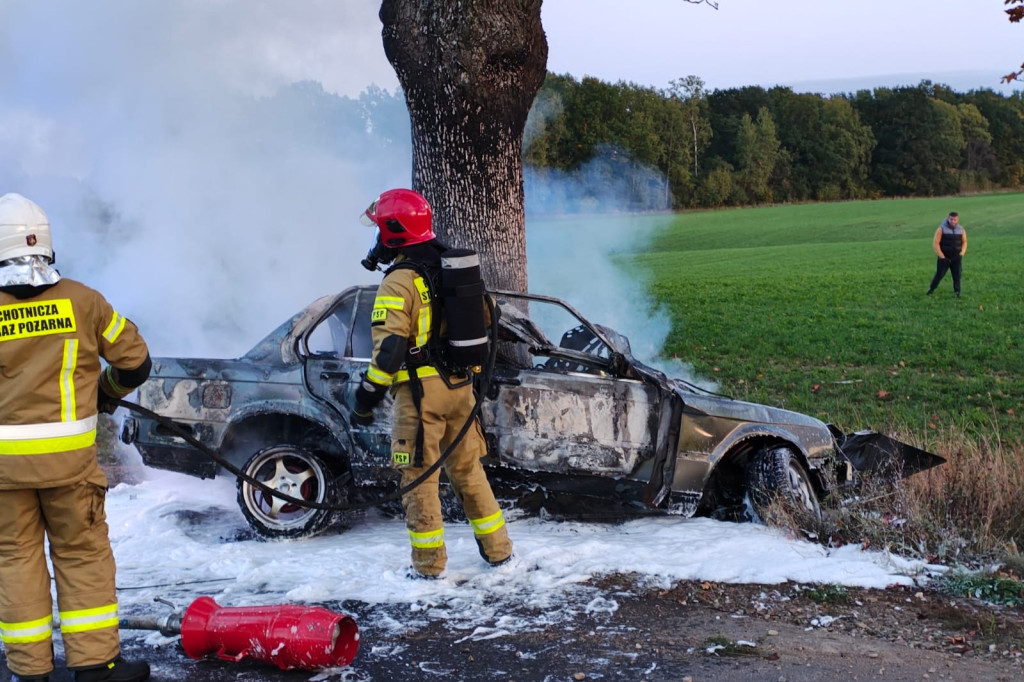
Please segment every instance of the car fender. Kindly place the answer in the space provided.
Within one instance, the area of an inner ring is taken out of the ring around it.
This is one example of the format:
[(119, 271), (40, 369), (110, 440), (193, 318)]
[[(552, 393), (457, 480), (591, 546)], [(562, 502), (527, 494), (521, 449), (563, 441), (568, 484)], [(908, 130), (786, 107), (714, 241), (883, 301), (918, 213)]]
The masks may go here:
[(756, 452), (756, 443), (773, 442), (785, 443), (792, 446), (803, 464), (818, 479), (823, 460), (833, 452), (831, 435), (827, 429), (819, 433), (818, 429), (800, 426), (791, 429), (781, 425), (757, 423), (748, 423), (740, 425), (722, 437), (710, 452), (686, 451), (686, 441), (681, 442), (673, 490), (703, 490), (711, 478), (721, 467), (737, 465), (745, 468), (747, 464), (746, 458)]
[(284, 399), (273, 399), (245, 404), (232, 411), (225, 434), (225, 436), (242, 423), (251, 419), (275, 415), (300, 418), (319, 426), (337, 437), (338, 441), (344, 446), (351, 447), (352, 440), (349, 431), (349, 425), (332, 409), (321, 409), (316, 405)]
[(820, 470), (824, 458), (831, 454), (833, 441), (829, 432), (818, 433), (806, 427), (788, 428), (780, 425), (762, 424), (744, 424), (737, 428), (721, 441), (711, 454), (710, 461), (712, 470), (733, 453), (743, 452), (750, 441), (771, 442), (784, 442), (795, 449), (802, 462), (809, 470)]

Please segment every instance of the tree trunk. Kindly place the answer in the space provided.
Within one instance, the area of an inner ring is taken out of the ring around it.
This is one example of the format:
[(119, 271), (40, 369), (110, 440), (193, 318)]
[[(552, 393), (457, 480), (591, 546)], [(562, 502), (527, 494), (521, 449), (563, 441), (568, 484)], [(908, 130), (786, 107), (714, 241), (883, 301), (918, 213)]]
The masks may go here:
[(384, 50), (403, 88), (411, 118), (413, 161), (412, 187), (426, 196), (433, 209), (435, 231), (448, 245), (472, 248), (479, 252), (485, 281), (491, 289), (527, 290), (522, 141), (527, 115), (546, 74), (547, 45), (540, 18), (541, 0), (382, 0), (380, 12)]

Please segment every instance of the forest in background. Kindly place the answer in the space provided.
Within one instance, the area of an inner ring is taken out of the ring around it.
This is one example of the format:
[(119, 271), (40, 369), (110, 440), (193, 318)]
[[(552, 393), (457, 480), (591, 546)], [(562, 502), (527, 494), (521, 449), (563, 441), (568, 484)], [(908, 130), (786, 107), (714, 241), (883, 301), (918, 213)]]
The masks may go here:
[[(936, 196), (1020, 187), (1024, 176), (1024, 99), (1019, 91), (1007, 96), (985, 89), (959, 93), (946, 86), (925, 81), (916, 86), (864, 90), (848, 94), (795, 93), (791, 88), (750, 86), (709, 92), (696, 75), (673, 81), (668, 90), (550, 73), (532, 109), (523, 148), (530, 173), (527, 179), (528, 205), (531, 191), (542, 193), (545, 180), (586, 169), (594, 209), (603, 207), (601, 180), (619, 180), (620, 210), (669, 210), (811, 201)], [(558, 212), (558, 207), (545, 204), (546, 212)]]
[[(865, 90), (844, 94), (795, 93), (791, 88), (750, 86), (708, 92), (697, 76), (676, 80), (666, 89), (549, 74), (531, 110), (524, 138), (526, 209), (530, 215), (671, 210), (839, 200), (944, 196), (1024, 187), (1024, 93), (1004, 95), (985, 88), (964, 93), (926, 81), (914, 86)], [(403, 162), (412, 156), (410, 125), (403, 94), (371, 86), (356, 99), (328, 93), (316, 82), (297, 83), (262, 101), (260, 110), (270, 123), (288, 127), (296, 141), (322, 150), (326, 138), (341, 157)]]

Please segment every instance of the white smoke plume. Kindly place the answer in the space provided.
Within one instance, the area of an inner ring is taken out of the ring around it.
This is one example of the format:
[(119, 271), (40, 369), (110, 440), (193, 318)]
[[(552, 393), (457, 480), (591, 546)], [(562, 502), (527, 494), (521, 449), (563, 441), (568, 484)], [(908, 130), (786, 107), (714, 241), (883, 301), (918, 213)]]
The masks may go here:
[[(387, 91), (397, 82), (382, 52), (377, 0), (305, 0), (300, 4), (263, 0), (165, 0), (157, 4), (125, 0), (1, 0), (0, 17), (0, 193), (16, 191), (36, 200), (51, 217), (60, 271), (102, 291), (120, 311), (139, 323), (154, 355), (238, 356), (307, 302), (355, 283), (379, 281), (357, 265), (370, 243), (370, 234), (355, 218), (381, 190), (410, 184), (409, 125), (402, 98)], [(669, 317), (647, 305), (643, 282), (631, 281), (610, 259), (615, 252), (640, 245), (646, 236), (622, 210), (664, 207), (664, 179), (635, 167), (630, 178), (607, 179), (607, 167), (625, 167), (606, 150), (581, 173), (527, 176), (527, 204), (530, 215), (589, 212), (620, 213), (621, 224), (602, 220), (596, 229), (581, 218), (565, 223), (528, 221), (530, 282), (533, 291), (566, 298), (590, 318), (629, 335), (636, 355), (647, 361), (657, 356), (669, 328)], [(638, 177), (648, 189), (639, 207), (635, 198)]]
[(629, 265), (630, 254), (645, 250), (656, 232), (669, 224), (673, 216), (665, 210), (664, 177), (655, 170), (618, 162), (608, 165), (608, 150), (574, 172), (527, 170), (526, 179), (528, 216), (527, 221), (529, 286), (532, 291), (562, 297), (592, 322), (612, 328), (628, 337), (634, 357), (671, 375), (713, 390), (715, 383), (695, 376), (689, 366), (673, 358), (662, 357), (663, 346), (674, 324), (669, 311), (649, 298), (647, 276)]
[(260, 0), (168, 0), (157, 4), (125, 0), (3, 0), (0, 13), (0, 192), (18, 191), (39, 203), (50, 216), (61, 273), (102, 290), (116, 307), (139, 324), (155, 355), (237, 355), (311, 299), (358, 281), (375, 281), (357, 265), (371, 238), (356, 216), (384, 187), (409, 185), (408, 132), (393, 145), (369, 134), (367, 120), (351, 120), (359, 101), (322, 90), (362, 90), (371, 80), (363, 53), (373, 46), (384, 66), (376, 1), (315, 0), (289, 4)]

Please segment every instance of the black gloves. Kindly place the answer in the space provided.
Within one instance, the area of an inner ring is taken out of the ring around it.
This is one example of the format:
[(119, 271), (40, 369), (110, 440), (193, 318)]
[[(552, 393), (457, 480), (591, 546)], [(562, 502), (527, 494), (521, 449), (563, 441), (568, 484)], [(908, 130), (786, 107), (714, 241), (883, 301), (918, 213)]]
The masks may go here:
[(353, 425), (368, 426), (374, 422), (373, 410), (383, 399), (387, 392), (387, 387), (369, 381), (365, 376), (355, 391), (354, 400), (350, 420)]
[(358, 411), (358, 408), (354, 408), (351, 414), (350, 420), (353, 425), (362, 426), (370, 426), (374, 421), (374, 417), (371, 410), (365, 414)]
[(113, 414), (116, 410), (118, 406), (116, 399), (105, 394), (102, 389), (98, 390), (97, 406), (98, 412), (109, 414)]

